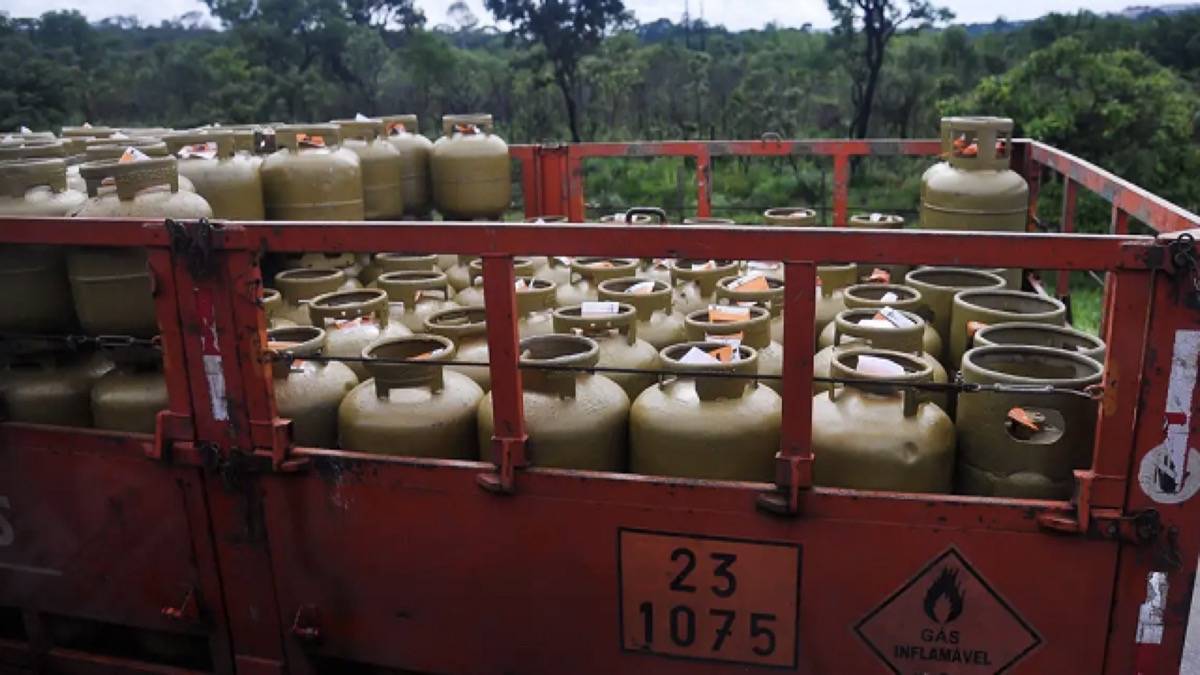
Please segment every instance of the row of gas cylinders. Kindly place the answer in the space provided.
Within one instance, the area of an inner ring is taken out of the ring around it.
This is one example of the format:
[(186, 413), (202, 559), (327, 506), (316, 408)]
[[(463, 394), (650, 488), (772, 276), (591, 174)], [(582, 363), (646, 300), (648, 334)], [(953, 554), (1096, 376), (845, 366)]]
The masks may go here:
[[(1095, 402), (1069, 393), (1026, 395), (990, 392), (960, 395), (912, 388), (898, 396), (817, 381), (814, 431), (817, 447), (856, 448), (867, 442), (879, 456), (879, 469), (869, 459), (855, 471), (824, 472), (821, 484), (868, 488), (1063, 499), (1070, 490), (1071, 470), (1087, 465), (1095, 419)], [(1004, 290), (1004, 279), (989, 271), (924, 267), (909, 273), (906, 284), (821, 284), (841, 307), (825, 325), (817, 324), (820, 340), (813, 367), (816, 378), (841, 377), (858, 362), (845, 354), (867, 349), (885, 351), (893, 393), (905, 389), (896, 382), (945, 383), (956, 370), (972, 385), (1033, 384), (1080, 391), (1099, 382), (1104, 346), (1100, 340), (1062, 325), (1066, 310), (1059, 302), (1035, 294)], [(533, 259), (516, 259), (518, 327), (522, 339), (555, 333), (587, 338), (597, 344), (596, 364), (631, 371), (604, 373), (635, 405), (647, 391), (662, 391), (660, 375), (636, 371), (672, 369), (680, 355), (665, 352), (689, 341), (724, 344), (736, 355), (753, 354), (753, 401), (778, 400), (782, 369), (782, 280), (734, 264), (716, 278), (717, 261), (671, 261), (672, 282), (630, 275), (599, 280), (591, 291), (563, 298), (577, 304), (560, 305), (559, 287)], [(486, 364), (487, 340), (481, 288), (474, 284), (454, 293), (447, 274), (436, 268), (436, 257), (380, 254), (363, 271), (367, 289), (338, 269), (297, 268), (280, 273), (263, 300), (274, 329), (312, 325), (328, 333), (319, 343), (280, 338), (278, 342), (305, 342), (310, 355), (319, 347), (326, 356), (353, 360), (337, 369), (361, 380), (371, 376), (364, 351), (375, 339), (422, 334), (448, 339), (454, 347), (440, 358)], [(652, 471), (629, 456), (632, 471), (707, 478), (768, 480), (769, 474), (740, 473), (738, 460)], [(333, 410), (349, 387), (350, 378), (337, 378), (339, 396), (327, 393), (324, 431), (310, 436), (301, 420), (315, 416), (293, 414), (281, 401), (280, 412), (296, 420), (298, 443), (331, 446), (336, 440)], [(620, 275), (635, 273), (637, 260), (581, 258), (571, 261), (571, 270), (593, 268)], [(488, 369), (478, 366), (455, 366), (447, 369), (467, 377), (484, 393), (490, 388)], [(368, 448), (344, 448), (410, 454), (408, 441)], [(456, 275), (466, 266), (478, 278), (481, 264), (463, 259), (448, 269)], [(757, 423), (778, 437), (777, 417), (759, 415)], [(746, 280), (769, 283), (767, 290), (737, 292)], [(581, 438), (594, 436), (583, 413)], [(858, 274), (838, 268), (847, 283), (858, 280)], [(903, 460), (910, 470), (896, 472), (890, 463)], [(696, 271), (714, 279), (708, 286), (698, 283)], [(459, 457), (462, 449), (446, 448), (447, 456)], [(883, 407), (864, 407), (862, 401), (879, 401)], [(299, 385), (284, 398), (295, 402)], [(769, 443), (757, 447), (768, 460)], [(704, 427), (704, 434), (718, 434), (719, 428)], [(719, 419), (701, 411), (697, 419)], [(890, 405), (905, 414), (887, 414)], [(614, 449), (602, 456), (625, 456)], [(606, 470), (625, 470), (620, 462)]]
[[(443, 215), (460, 218), (498, 218), (508, 206), (510, 188), (508, 151), (505, 143), (491, 132), (491, 116), (445, 116), (445, 135), (434, 143), (414, 132), (417, 120), (411, 116), (342, 121), (331, 125), (278, 125), (272, 137), (278, 149), (261, 158), (239, 147), (253, 131), (213, 130), (114, 139), (115, 130), (91, 127), (65, 130), (69, 141), (31, 137), (0, 144), (0, 216), (194, 218), (322, 220), (400, 219), (407, 214), (429, 214), (429, 193)], [(0, 331), (37, 334), (81, 331), (90, 335), (152, 336), (158, 333), (153, 297), (153, 281), (144, 251), (126, 248), (63, 248), (39, 246), (0, 246), (0, 295), (11, 300), (0, 303)], [(79, 144), (87, 161), (76, 163)]]

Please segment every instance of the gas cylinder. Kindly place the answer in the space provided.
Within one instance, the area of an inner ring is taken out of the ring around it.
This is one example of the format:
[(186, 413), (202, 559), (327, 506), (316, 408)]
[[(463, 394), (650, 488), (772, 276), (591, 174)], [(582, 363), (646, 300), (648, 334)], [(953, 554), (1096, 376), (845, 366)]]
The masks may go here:
[(633, 277), (627, 277), (602, 281), (598, 288), (598, 300), (630, 304), (637, 312), (637, 336), (648, 343), (657, 351), (668, 346), (686, 341), (686, 331), (682, 314), (675, 311), (672, 306), (672, 294), (670, 286), (666, 282)]
[[(926, 229), (1024, 232), (1028, 221), (1029, 189), (1024, 177), (1010, 169), (1013, 125), (1012, 119), (991, 117), (946, 117), (941, 120), (942, 155), (946, 160), (931, 167), (923, 174), (921, 185), (920, 227)], [(1019, 290), (1021, 286), (1020, 269), (1006, 270), (1004, 275), (1010, 288)]]
[[(848, 226), (852, 228), (869, 229), (904, 229), (905, 219), (901, 216), (895, 214), (877, 213), (852, 215), (848, 220)], [(881, 270), (886, 273), (885, 282), (901, 282), (911, 267), (907, 265), (895, 263), (859, 263), (859, 274), (863, 281), (876, 274), (876, 270)]]
[[(926, 493), (951, 493), (955, 463), (955, 427), (949, 416), (938, 406), (922, 399), (921, 391), (901, 385), (875, 383), (882, 379), (890, 382), (919, 383), (932, 381), (930, 363), (908, 354), (872, 348), (838, 352), (832, 362), (832, 375), (852, 381), (819, 394), (813, 399), (812, 418), (813, 483), (820, 486), (855, 489)], [(889, 372), (877, 373), (864, 367), (864, 358), (884, 363)]]
[(341, 449), (358, 452), (446, 459), (476, 459), (478, 455), (476, 416), (484, 391), (467, 376), (436, 364), (384, 363), (374, 359), (407, 359), (424, 358), (434, 361), (448, 360), (454, 352), (453, 343), (445, 337), (430, 335), (382, 338), (367, 346), (362, 353), (371, 378), (358, 385), (343, 400), (337, 413)]
[(511, 197), (511, 170), (508, 147), (502, 139), (494, 134), (492, 116), (483, 114), (466, 115), (445, 115), (442, 120), (443, 134), (433, 145), (430, 156), (430, 170), (434, 205), (447, 220), (500, 219), (509, 206)]
[(438, 264), (446, 274), (449, 282), (455, 293), (467, 288), (471, 285), (469, 263), (478, 258), (474, 256), (458, 255), (453, 257), (455, 261), (451, 266), (447, 267)]
[(396, 220), (403, 217), (404, 211), (402, 187), (403, 177), (403, 159), (399, 151), (384, 138), (384, 122), (380, 120), (336, 120), (332, 123), (337, 125), (341, 134), (343, 147), (355, 153), (360, 161), (364, 216), (368, 220)]
[(533, 277), (518, 277), (515, 282), (516, 286), (516, 302), (518, 317), (518, 335), (523, 338), (553, 333), (553, 312), (556, 306), (556, 286), (553, 282)]
[[(957, 491), (964, 494), (1002, 497), (1065, 500), (1072, 495), (1074, 484), (1073, 470), (1091, 466), (1098, 402), (1090, 397), (1060, 393), (1023, 393), (1016, 390), (958, 395), (956, 419), (958, 435)], [(1044, 347), (995, 345), (967, 350), (962, 359), (962, 378), (967, 384), (1044, 386), (1081, 391), (1101, 382), (1101, 365), (1085, 355)]]
[(268, 329), (291, 327), (297, 325), (296, 322), (280, 317), (279, 313), (283, 306), (282, 294), (277, 289), (262, 287), (260, 301), (266, 317)]
[(1066, 306), (1059, 300), (1034, 293), (1008, 290), (962, 290), (954, 296), (951, 317), (949, 362), (956, 367), (961, 360), (962, 355), (970, 346), (971, 338), (978, 328), (988, 325), (1008, 323), (1017, 321), (1061, 325), (1065, 324)]
[(578, 305), (588, 301), (595, 301), (598, 297), (598, 287), (604, 280), (634, 276), (638, 266), (637, 258), (578, 257), (572, 261), (570, 283), (557, 285), (556, 302), (559, 307)]
[(1067, 326), (1022, 322), (1015, 322), (984, 326), (978, 329), (973, 336), (972, 346), (1007, 345), (1021, 345), (1050, 347), (1087, 356), (1103, 364), (1106, 356), (1106, 345), (1100, 338)]
[(233, 133), (226, 131), (209, 131), (202, 133), (184, 133), (170, 134), (163, 139), (169, 151), (179, 158), (178, 168), (180, 175), (190, 179), (198, 193), (208, 201), (216, 218), (239, 220), (264, 220), (265, 214), (259, 166), (261, 162), (250, 156), (236, 152)]
[[(658, 367), (658, 351), (644, 340), (638, 338), (638, 312), (632, 305), (625, 303), (610, 303), (616, 305), (611, 312), (584, 314), (582, 305), (561, 307), (554, 311), (554, 329), (556, 333), (587, 336), (595, 341), (599, 348), (599, 367), (652, 370)], [(621, 373), (611, 372), (604, 374), (621, 387), (632, 400), (655, 381), (655, 374)]]
[(29, 141), (9, 146), (0, 145), (0, 160), (7, 162), (15, 160), (56, 159), (64, 161), (66, 168), (66, 189), (86, 195), (86, 184), (79, 175), (77, 165), (85, 161), (86, 157), (81, 147), (76, 154), (75, 145), (86, 146), (80, 138), (78, 143), (66, 140), (42, 141)]
[(537, 269), (533, 275), (537, 278), (552, 282), (557, 286), (570, 283), (571, 275), (571, 268), (572, 258), (561, 256), (551, 256), (548, 257), (546, 266)]
[(164, 135), (171, 133), (175, 130), (167, 127), (122, 127), (117, 130), (119, 133), (132, 138), (160, 138)]
[[(456, 348), (451, 358), (455, 361), (485, 363), (489, 362), (489, 356), (485, 310), (481, 307), (462, 307), (445, 309), (434, 313), (426, 318), (423, 332), (450, 339)], [(486, 366), (446, 366), (447, 370), (454, 371), (470, 378), (485, 392), (490, 390), (490, 369)]]
[(716, 260), (699, 260), (679, 259), (669, 262), (671, 282), (673, 293), (673, 305), (677, 311), (686, 316), (692, 312), (706, 308), (714, 302), (716, 288), (719, 280), (728, 276), (738, 274), (738, 261)]
[(752, 272), (746, 275), (733, 275), (719, 279), (715, 294), (716, 304), (746, 306), (752, 304), (768, 311), (771, 316), (771, 340), (783, 345), (784, 324), (783, 320), (784, 298), (784, 281), (780, 278), (761, 274), (764, 280), (760, 282), (753, 281), (755, 274)]
[[(579, 370), (551, 370), (539, 369), (522, 369), (523, 404), (528, 458), (531, 464), (540, 467), (618, 472), (626, 467), (629, 399), (624, 390), (606, 376)], [(601, 349), (592, 339), (574, 335), (540, 335), (522, 339), (519, 346), (521, 366), (587, 367), (597, 365)], [(492, 398), (488, 393), (478, 407), (479, 440), (482, 460), (493, 460), (491, 449), (494, 426)]]
[(639, 278), (656, 281), (660, 281), (671, 287), (671, 259), (661, 258), (644, 258), (639, 260), (639, 265), (636, 275)]
[[(949, 378), (946, 370), (934, 356), (924, 351), (923, 336), (926, 324), (918, 314), (903, 310), (896, 310), (891, 319), (877, 317), (877, 310), (873, 308), (843, 310), (832, 323), (833, 333), (830, 344), (816, 353), (813, 358), (813, 377), (830, 377), (836, 355), (846, 351), (867, 348), (906, 353), (925, 363), (930, 369), (930, 382), (947, 383)], [(936, 403), (945, 410), (949, 399), (943, 394), (928, 394), (925, 399)], [(833, 389), (829, 383), (814, 382), (813, 387), (814, 394)]]
[[(922, 313), (925, 307), (922, 294), (914, 288), (900, 284), (865, 283), (848, 287), (843, 290), (843, 298), (847, 309), (881, 309), (885, 307), (912, 312), (926, 319)], [(941, 338), (929, 322), (924, 320), (923, 350), (936, 358), (944, 352)], [(834, 325), (829, 323), (818, 338), (818, 350), (833, 345), (834, 333)]]
[(937, 332), (943, 345), (942, 352), (936, 355), (949, 370), (957, 370), (957, 364), (951, 364), (948, 360), (949, 352), (951, 316), (954, 295), (960, 291), (971, 289), (983, 289), (994, 290), (1004, 288), (1006, 280), (995, 274), (977, 269), (944, 267), (923, 267), (911, 271), (906, 275), (904, 285), (911, 287), (921, 293), (924, 308), (920, 313)]
[(320, 252), (309, 251), (301, 253), (289, 253), (274, 257), (282, 269), (315, 268), (334, 268), (343, 271), (346, 278), (345, 283), (347, 288), (358, 288), (362, 286), (358, 279), (369, 262), (369, 256), (356, 254), (352, 252)]
[[(84, 330), (91, 335), (129, 335), (139, 337), (150, 337), (158, 333), (153, 293), (153, 282), (144, 249), (87, 247), (70, 250), (67, 256), (67, 266), (77, 317)], [(117, 161), (90, 162), (80, 166), (81, 175), (87, 182), (89, 198), (77, 212), (78, 216), (103, 218), (126, 217), (193, 220), (213, 217), (207, 201), (195, 193), (183, 192), (178, 189), (176, 162), (173, 158), (155, 158), (125, 163)], [(106, 178), (113, 178), (114, 186), (101, 185)]]
[(732, 225), (737, 224), (735, 220), (727, 218), (715, 217), (703, 217), (697, 216), (683, 219), (683, 225)]
[(112, 363), (103, 354), (76, 352), (61, 345), (41, 344), (16, 344), (12, 341), (0, 342), (0, 417), (8, 421), (78, 427), (92, 427), (91, 390), (96, 381), (112, 368)]
[(401, 183), (401, 197), (406, 215), (426, 217), (431, 207), (429, 192), (429, 166), (433, 143), (427, 138), (420, 134), (417, 115), (392, 115), (382, 117), (385, 127), (387, 140), (401, 155), (402, 172)]
[[(731, 338), (736, 341), (740, 335), (740, 343), (755, 349), (757, 362), (756, 371), (758, 375), (782, 377), (784, 355), (782, 345), (771, 338), (771, 315), (769, 310), (756, 306), (730, 307), (697, 310), (686, 315), (685, 323), (689, 341), (718, 341)], [(723, 319), (716, 314), (728, 314), (730, 310), (745, 310), (745, 318), (734, 320)], [(768, 379), (763, 382), (777, 392), (782, 392), (782, 379)]]
[(308, 309), (308, 302), (318, 296), (340, 290), (354, 290), (347, 286), (349, 282), (342, 270), (328, 268), (296, 268), (282, 271), (275, 275), (274, 284), (282, 297), (282, 302), (273, 315), (278, 320), (286, 320), (298, 325), (309, 325), (311, 321)]
[(768, 209), (762, 214), (767, 225), (798, 227), (809, 227), (817, 225), (817, 212), (811, 209), (800, 207), (779, 207)]
[[(71, 292), (66, 270), (64, 253), (61, 247), (34, 245), (0, 245), (0, 322), (0, 332), (35, 333), (50, 333), (70, 330), (75, 323)], [(65, 164), (62, 159), (33, 159), (0, 163), (0, 216), (52, 216), (61, 217), (73, 214), (86, 201), (86, 195), (67, 188)]]
[(272, 329), (267, 332), (268, 348), (282, 356), (291, 356), (292, 360), (275, 360), (272, 364), (274, 397), (279, 416), (292, 420), (292, 440), (299, 445), (312, 447), (335, 448), (338, 440), (337, 428), (338, 408), (344, 397), (359, 383), (359, 379), (346, 364), (339, 362), (316, 362), (308, 358), (322, 355), (325, 339), (325, 331), (310, 325)]
[[(326, 293), (312, 298), (307, 305), (311, 324), (326, 331), (325, 352), (327, 356), (359, 358), (367, 345), (380, 338), (407, 336), (413, 333), (402, 324), (389, 321), (388, 293), (380, 289), (359, 289)], [(348, 367), (361, 379), (368, 377), (366, 368), (359, 362), (347, 362)]]
[[(730, 361), (696, 363), (683, 357), (696, 350), (704, 355), (728, 345), (715, 342), (690, 342), (668, 347), (659, 353), (664, 370), (682, 373), (675, 377), (661, 379), (642, 393), (633, 403), (630, 414), (630, 468), (633, 473), (705, 479), (772, 482), (775, 475), (775, 455), (779, 451), (782, 410), (781, 398), (775, 391), (756, 380), (757, 354), (753, 348), (743, 345), (735, 349), (736, 357)], [(704, 377), (705, 373), (742, 374), (747, 377)]]
[(840, 312), (846, 308), (843, 292), (845, 288), (857, 283), (858, 279), (857, 265), (853, 263), (838, 265), (818, 265), (816, 272), (818, 280), (814, 325), (815, 335), (819, 338), (826, 325), (833, 321), (834, 317)]
[[(483, 259), (475, 258), (468, 263), (468, 272), (470, 283), (467, 287), (457, 292), (453, 299), (461, 306), (483, 306), (485, 302), (483, 283)], [(515, 276), (532, 276), (534, 272), (534, 263), (532, 259), (527, 257), (513, 257), (512, 264)]]
[(436, 271), (437, 254), (417, 255), (401, 253), (378, 253), (371, 256), (369, 263), (365, 266), (359, 276), (360, 280), (365, 284), (372, 285), (380, 274), (399, 271)]
[(111, 136), (115, 133), (115, 129), (104, 126), (93, 126), (85, 122), (82, 126), (65, 126), (61, 128), (60, 136), (65, 138), (74, 137), (79, 137), (86, 138), (90, 137), (99, 138), (105, 138)]
[(123, 346), (106, 351), (115, 366), (95, 382), (90, 393), (93, 422), (96, 429), (155, 434), (157, 414), (170, 406), (166, 381), (163, 373), (162, 352), (157, 347)]
[(261, 175), (267, 219), (276, 220), (357, 221), (364, 218), (362, 171), (358, 155), (342, 146), (340, 133), (336, 125), (282, 125), (275, 128), (276, 151), (263, 161)]
[[(119, 160), (130, 147), (134, 148), (150, 158), (163, 158), (172, 156), (165, 143), (157, 138), (136, 138), (116, 141), (105, 139), (94, 139), (86, 141), (85, 162), (92, 162)], [(186, 176), (180, 173), (177, 177), (179, 191), (196, 192), (193, 182)]]
[(622, 212), (600, 216), (599, 223), (621, 223), (639, 225), (655, 223), (666, 226), (668, 220), (665, 210), (658, 207), (650, 207), (636, 206)]
[(414, 333), (421, 333), (425, 331), (425, 319), (436, 312), (459, 307), (458, 303), (447, 299), (449, 291), (446, 275), (439, 271), (426, 270), (422, 271), (413, 270), (383, 273), (376, 281), (376, 286), (386, 292), (389, 298), (391, 319), (402, 324)]

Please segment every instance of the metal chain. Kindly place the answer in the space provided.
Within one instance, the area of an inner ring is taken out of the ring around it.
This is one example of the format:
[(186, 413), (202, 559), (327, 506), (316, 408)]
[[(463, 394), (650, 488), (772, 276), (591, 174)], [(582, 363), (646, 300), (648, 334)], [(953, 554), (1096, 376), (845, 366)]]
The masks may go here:
[(1169, 245), (1169, 250), (1176, 275), (1189, 275), (1194, 292), (1200, 294), (1200, 264), (1197, 260), (1196, 253), (1195, 238), (1191, 233), (1185, 232), (1178, 235)]
[[(849, 385), (863, 384), (946, 393), (1000, 393), (1030, 395), (1065, 395), (1099, 401), (1105, 393), (1101, 385), (1091, 385), (1081, 390), (1034, 384), (985, 384), (964, 382), (960, 378), (953, 382), (939, 383), (881, 379), (866, 380), (851, 378), (821, 377), (815, 376), (811, 379), (816, 383)], [(520, 370), (555, 371), (664, 376), (704, 377), (722, 379), (748, 379), (772, 381), (783, 381), (782, 375), (737, 373), (720, 371), (706, 372), (602, 366), (574, 366), (551, 364), (520, 364)], [(308, 356), (277, 352), (267, 352), (269, 361), (291, 364), (295, 361), (311, 361), (321, 363), (337, 362), (366, 364), (477, 367), (490, 368), (490, 361), (465, 361), (404, 358), (373, 358), (318, 355)]]
[(62, 334), (32, 334), (0, 333), (0, 350), (18, 348), (35, 348), (47, 345), (59, 345), (67, 349), (76, 350), (86, 347), (110, 349), (135, 348), (157, 348), (162, 345), (159, 335), (152, 338), (139, 338), (123, 335), (103, 335), (97, 336)]

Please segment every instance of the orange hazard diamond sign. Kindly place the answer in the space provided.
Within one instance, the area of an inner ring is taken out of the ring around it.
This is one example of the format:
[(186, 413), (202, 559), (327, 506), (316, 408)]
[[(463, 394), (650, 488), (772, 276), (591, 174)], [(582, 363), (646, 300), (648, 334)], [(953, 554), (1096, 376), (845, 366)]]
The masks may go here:
[(856, 625), (856, 631), (874, 653), (897, 675), (937, 674), (944, 675), (989, 675), (1004, 672), (1035, 649), (1043, 641), (1038, 634), (972, 567), (955, 548), (950, 548), (927, 565)]

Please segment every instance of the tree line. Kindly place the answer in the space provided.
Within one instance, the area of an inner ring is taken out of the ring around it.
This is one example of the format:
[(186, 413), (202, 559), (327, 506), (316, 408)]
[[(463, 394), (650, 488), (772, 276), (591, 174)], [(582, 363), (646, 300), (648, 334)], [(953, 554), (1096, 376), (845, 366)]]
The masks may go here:
[[(697, 21), (637, 24), (618, 0), (485, 0), (491, 17), (477, 17), (461, 2), (445, 17), (425, 17), (407, 0), (205, 0), (222, 29), (209, 28), (194, 15), (152, 26), (119, 17), (91, 24), (78, 12), (51, 12), (31, 20), (0, 15), (0, 129), (50, 128), (79, 123), (184, 127), (220, 123), (319, 121), (361, 113), (416, 112), (431, 136), (442, 113), (484, 111), (496, 115), (500, 133), (512, 141), (756, 138), (770, 130), (787, 137), (932, 136), (941, 114), (958, 113), (1010, 115), (1020, 132), (1075, 152), (1196, 211), (1200, 206), (1200, 12), (1127, 19), (1090, 14), (1054, 15), (1023, 24), (949, 25), (950, 13), (922, 0), (827, 0), (836, 23), (832, 31), (774, 25), (738, 33)], [(509, 32), (483, 25), (486, 18), (502, 19)]]

